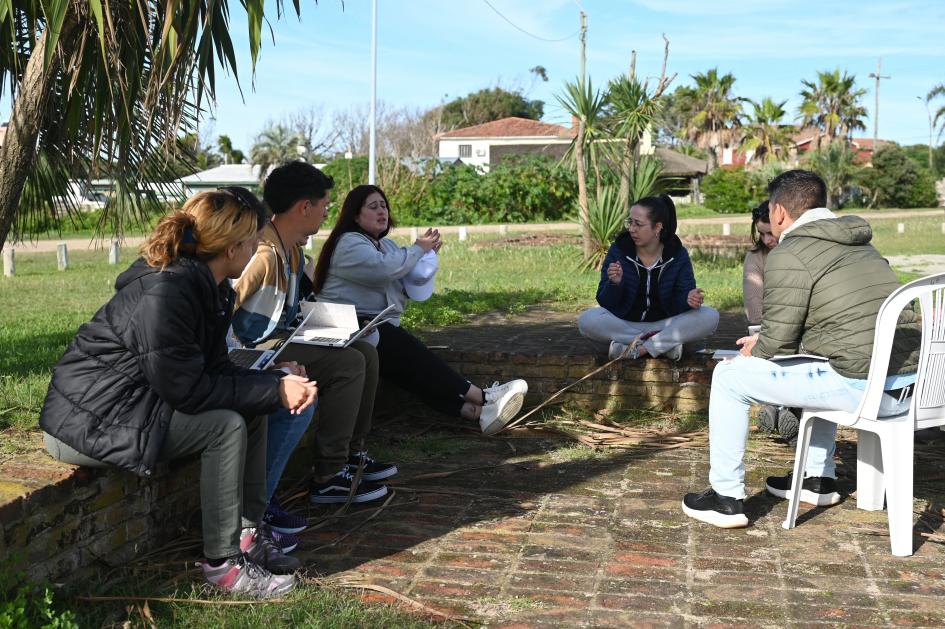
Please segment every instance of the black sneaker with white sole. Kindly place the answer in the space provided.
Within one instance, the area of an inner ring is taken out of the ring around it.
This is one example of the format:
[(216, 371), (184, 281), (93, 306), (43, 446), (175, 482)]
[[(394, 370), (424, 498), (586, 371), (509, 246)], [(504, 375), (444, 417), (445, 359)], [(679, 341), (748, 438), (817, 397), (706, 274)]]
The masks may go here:
[[(808, 477), (803, 480), (800, 500), (804, 503), (816, 506), (829, 506), (838, 504), (842, 500), (842, 496), (836, 491), (836, 480), (828, 477)], [(766, 489), (770, 494), (783, 499), (790, 499), (793, 474), (793, 472), (783, 476), (771, 476), (766, 479)]]
[(353, 475), (346, 468), (323, 483), (310, 483), (310, 502), (314, 504), (335, 503), (344, 503), (348, 501), (350, 494), (352, 503), (363, 503), (381, 498), (387, 494), (387, 487), (383, 485), (378, 485), (362, 479), (352, 496)]
[(361, 479), (368, 481), (376, 481), (388, 478), (397, 474), (398, 470), (395, 464), (380, 462), (368, 456), (366, 452), (361, 451), (352, 453), (349, 457), (347, 465), (347, 469), (350, 474), (354, 475), (359, 467), (362, 466), (362, 474)]
[(748, 519), (744, 513), (743, 500), (729, 497), (718, 494), (710, 487), (700, 493), (689, 493), (684, 496), (682, 507), (684, 513), (690, 517), (721, 528), (739, 528), (748, 526)]

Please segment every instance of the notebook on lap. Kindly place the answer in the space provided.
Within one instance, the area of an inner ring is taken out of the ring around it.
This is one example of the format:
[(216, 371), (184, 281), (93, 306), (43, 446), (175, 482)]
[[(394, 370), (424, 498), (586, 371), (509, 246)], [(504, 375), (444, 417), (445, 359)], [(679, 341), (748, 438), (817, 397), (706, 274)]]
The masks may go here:
[(390, 305), (378, 314), (363, 327), (359, 326), (355, 306), (348, 304), (342, 304), (320, 301), (314, 302), (302, 302), (301, 307), (307, 323), (303, 324), (292, 341), (330, 347), (347, 347), (370, 332), (378, 325), (387, 321), (384, 317), (393, 311), (396, 306)]

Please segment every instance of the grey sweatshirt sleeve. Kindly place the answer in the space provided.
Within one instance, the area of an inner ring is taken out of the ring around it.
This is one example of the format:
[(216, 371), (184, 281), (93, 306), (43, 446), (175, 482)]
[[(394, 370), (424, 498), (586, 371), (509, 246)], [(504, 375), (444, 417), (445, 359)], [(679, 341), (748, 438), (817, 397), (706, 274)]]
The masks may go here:
[(349, 232), (340, 239), (332, 257), (331, 266), (332, 273), (341, 279), (366, 286), (384, 286), (407, 275), (424, 253), (420, 246), (400, 247), (388, 239), (382, 239), (380, 251), (374, 245), (365, 235)]

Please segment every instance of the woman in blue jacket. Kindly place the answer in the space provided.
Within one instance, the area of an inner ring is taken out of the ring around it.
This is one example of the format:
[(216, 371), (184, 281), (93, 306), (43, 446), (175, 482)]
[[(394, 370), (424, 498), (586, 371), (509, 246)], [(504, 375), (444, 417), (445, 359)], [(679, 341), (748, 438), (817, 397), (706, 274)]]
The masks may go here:
[(609, 343), (609, 358), (637, 358), (647, 356), (664, 356), (676, 361), (681, 357), (683, 345), (706, 338), (717, 329), (720, 314), (714, 309), (703, 305), (704, 292), (697, 287), (688, 253), (675, 233), (677, 224), (675, 207), (669, 195), (661, 195), (642, 198), (632, 206), (625, 230), (619, 234), (604, 260), (597, 296), (600, 306), (584, 311), (578, 319), (580, 334), (596, 342)]

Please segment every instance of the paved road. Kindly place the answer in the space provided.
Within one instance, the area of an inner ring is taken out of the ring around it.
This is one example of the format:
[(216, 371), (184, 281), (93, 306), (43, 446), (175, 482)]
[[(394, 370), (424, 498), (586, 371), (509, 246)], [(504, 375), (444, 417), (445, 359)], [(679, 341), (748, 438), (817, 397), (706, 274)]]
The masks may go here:
[[(468, 233), (501, 233), (503, 229), (510, 233), (536, 233), (557, 231), (562, 232), (578, 232), (578, 224), (569, 222), (497, 225), (493, 224), (464, 226)], [(108, 246), (109, 241), (80, 238), (61, 240), (51, 239), (17, 243), (14, 247), (17, 252), (27, 253), (38, 252), (55, 252), (58, 244), (65, 243), (70, 250), (103, 249)], [(907, 210), (890, 212), (882, 211), (857, 212), (857, 215), (867, 218), (881, 218), (886, 219), (916, 217), (941, 216), (945, 222), (945, 208), (935, 210)], [(737, 224), (750, 222), (750, 216), (741, 214), (713, 217), (680, 219), (680, 226), (714, 224)], [(121, 242), (124, 247), (136, 247), (143, 241), (143, 237), (127, 237)], [(410, 236), (412, 227), (400, 227), (393, 230), (393, 236)], [(439, 228), (443, 234), (457, 234), (461, 226), (448, 226)], [(326, 232), (316, 237), (323, 238), (327, 236)]]

